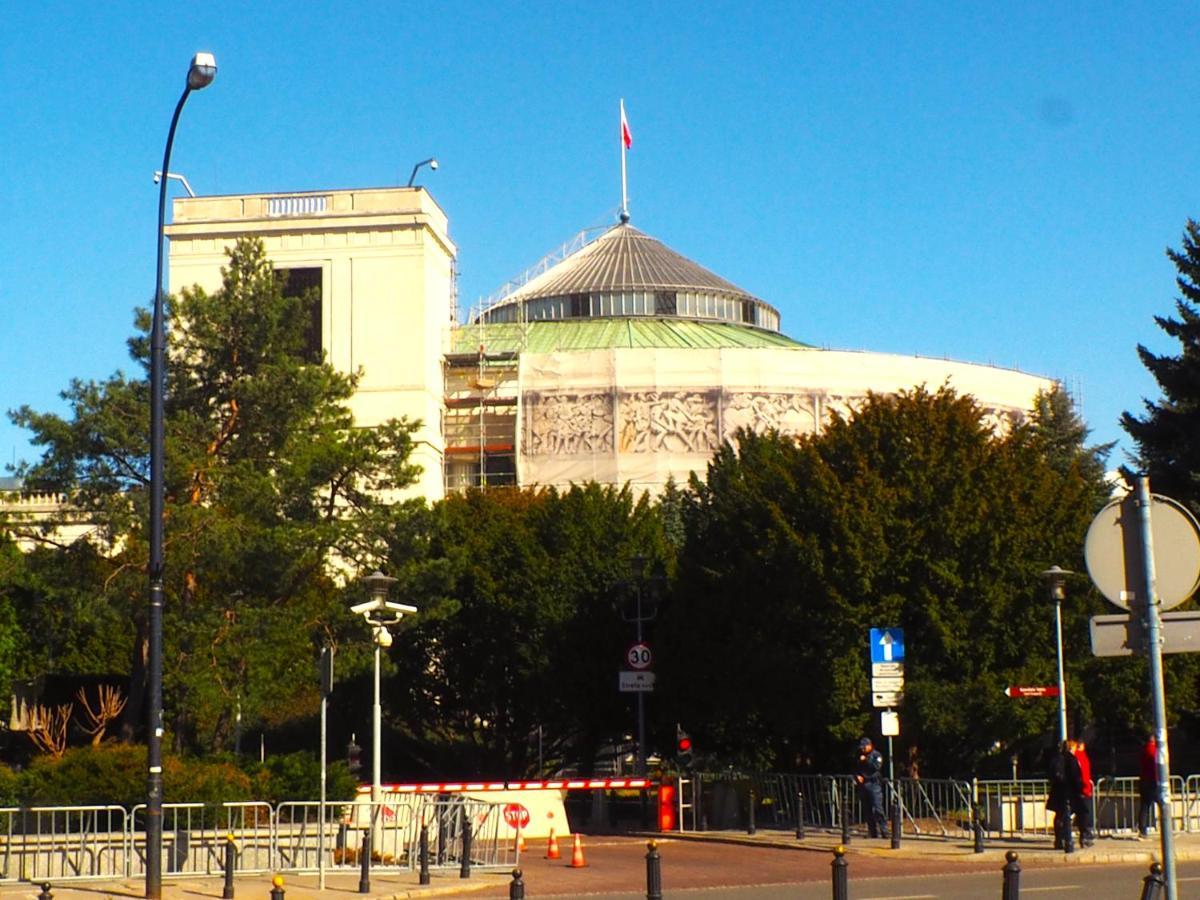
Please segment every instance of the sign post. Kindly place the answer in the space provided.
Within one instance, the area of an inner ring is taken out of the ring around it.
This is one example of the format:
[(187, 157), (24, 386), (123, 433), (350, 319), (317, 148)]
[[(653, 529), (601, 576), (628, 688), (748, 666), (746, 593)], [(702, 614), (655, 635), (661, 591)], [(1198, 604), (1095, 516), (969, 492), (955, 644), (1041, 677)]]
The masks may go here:
[(886, 712), (881, 713), (881, 730), (887, 738), (889, 783), (894, 791), (894, 759), (893, 736), (899, 733), (899, 717), (892, 709), (903, 702), (905, 646), (903, 628), (873, 628), (868, 632), (872, 666), (872, 705), (877, 708), (886, 708)]
[[(1168, 900), (1178, 900), (1172, 829), (1169, 756), (1162, 664), (1162, 652), (1194, 652), (1200, 649), (1200, 626), (1189, 613), (1162, 614), (1187, 599), (1200, 583), (1200, 527), (1182, 505), (1168, 498), (1151, 495), (1147, 476), (1138, 476), (1135, 493), (1109, 503), (1095, 517), (1086, 536), (1085, 554), (1091, 579), (1111, 603), (1130, 612), (1130, 616), (1097, 616), (1090, 621), (1094, 655), (1123, 655), (1141, 652), (1147, 654), (1157, 750), (1156, 768), (1161, 849)], [(1159, 554), (1156, 559), (1156, 536)]]

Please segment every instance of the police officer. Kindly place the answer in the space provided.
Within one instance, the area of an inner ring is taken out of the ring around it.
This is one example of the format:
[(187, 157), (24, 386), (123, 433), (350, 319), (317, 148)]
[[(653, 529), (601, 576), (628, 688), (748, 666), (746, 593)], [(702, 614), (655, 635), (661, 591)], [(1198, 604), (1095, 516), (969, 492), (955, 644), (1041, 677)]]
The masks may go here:
[(874, 749), (872, 740), (868, 737), (863, 737), (859, 743), (858, 760), (854, 776), (855, 782), (858, 786), (862, 803), (867, 816), (868, 830), (870, 837), (888, 837), (887, 825), (883, 805), (882, 776), (883, 759), (881, 754)]

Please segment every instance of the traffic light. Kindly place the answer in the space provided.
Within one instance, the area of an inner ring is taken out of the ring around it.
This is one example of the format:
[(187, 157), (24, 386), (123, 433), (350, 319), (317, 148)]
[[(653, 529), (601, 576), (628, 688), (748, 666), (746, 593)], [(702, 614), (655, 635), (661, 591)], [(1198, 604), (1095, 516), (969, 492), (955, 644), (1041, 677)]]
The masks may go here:
[(690, 768), (693, 763), (693, 744), (690, 735), (677, 724), (676, 733), (676, 760), (681, 768)]
[(355, 735), (352, 735), (350, 741), (347, 746), (347, 762), (349, 770), (353, 773), (359, 772), (362, 767), (361, 757), (362, 749), (356, 742)]

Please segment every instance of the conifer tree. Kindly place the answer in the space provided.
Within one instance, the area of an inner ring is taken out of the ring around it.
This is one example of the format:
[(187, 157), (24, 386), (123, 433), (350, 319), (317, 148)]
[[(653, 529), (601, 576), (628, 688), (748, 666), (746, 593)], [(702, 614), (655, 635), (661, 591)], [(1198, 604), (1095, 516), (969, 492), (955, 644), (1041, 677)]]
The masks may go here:
[[(316, 710), (315, 662), (319, 645), (362, 624), (350, 615), (338, 589), (338, 572), (375, 566), (385, 536), (403, 516), (405, 507), (384, 502), (415, 477), (409, 458), (413, 423), (395, 419), (370, 429), (356, 427), (349, 406), (356, 379), (305, 357), (302, 299), (286, 296), (259, 240), (243, 238), (231, 249), (220, 290), (186, 289), (168, 301), (171, 341), (167, 370), (165, 490), (166, 578), (164, 695), (165, 719), (175, 750), (222, 749), (233, 743), (237, 722), (247, 729), (282, 725)], [(129, 676), (126, 736), (141, 729), (145, 683), (147, 538), (149, 469), (148, 406), (149, 313), (141, 309), (130, 347), (140, 378), (119, 372), (102, 382), (73, 381), (63, 395), (70, 408), (67, 416), (21, 408), (9, 415), (31, 431), (43, 458), (18, 471), (30, 489), (60, 492), (72, 501), (43, 537), (64, 571), (74, 556), (91, 561), (69, 597), (51, 586), (26, 606), (26, 627), (43, 628), (53, 621), (38, 609), (72, 599), (77, 609), (92, 608), (87, 621), (61, 621), (62, 634), (41, 632), (38, 643), (70, 649), (70, 658), (103, 667), (88, 650), (105, 636), (97, 627), (116, 615), (134, 637), (124, 659), (108, 658), (108, 673)], [(55, 546), (56, 527), (75, 517), (95, 526), (89, 539), (99, 558)], [(61, 656), (43, 663), (58, 674), (72, 675)], [(357, 635), (348, 647), (367, 644)]]
[(1126, 411), (1122, 416), (1122, 426), (1137, 443), (1136, 464), (1149, 475), (1153, 491), (1184, 501), (1195, 512), (1200, 512), (1200, 308), (1200, 223), (1188, 219), (1180, 250), (1168, 249), (1167, 254), (1177, 269), (1176, 281), (1181, 295), (1174, 300), (1177, 317), (1156, 316), (1155, 321), (1161, 330), (1180, 344), (1178, 355), (1158, 355), (1139, 343), (1137, 350), (1142, 362), (1159, 384), (1163, 396), (1157, 400), (1144, 400), (1144, 414), (1140, 417)]

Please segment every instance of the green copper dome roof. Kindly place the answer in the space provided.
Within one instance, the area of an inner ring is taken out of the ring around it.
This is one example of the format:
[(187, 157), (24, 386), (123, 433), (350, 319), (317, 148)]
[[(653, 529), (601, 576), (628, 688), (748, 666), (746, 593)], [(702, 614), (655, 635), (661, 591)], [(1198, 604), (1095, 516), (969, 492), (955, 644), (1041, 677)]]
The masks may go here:
[(543, 320), (526, 323), (498, 323), (461, 325), (452, 332), (452, 354), (477, 353), (482, 345), (487, 354), (516, 351), (534, 353), (622, 348), (664, 348), (697, 349), (782, 347), (810, 348), (780, 333), (728, 323), (675, 318), (639, 317), (622, 318)]

